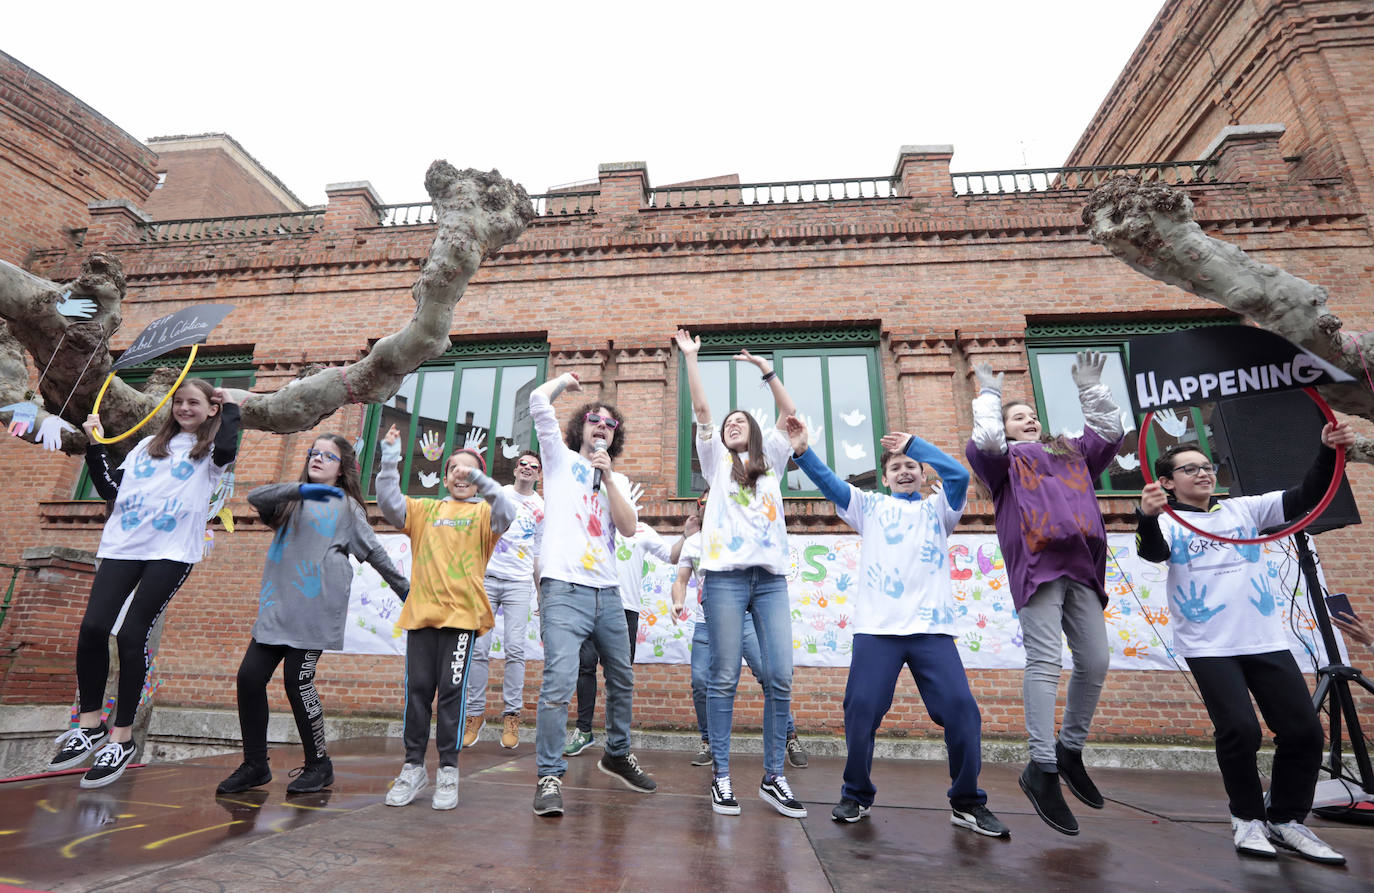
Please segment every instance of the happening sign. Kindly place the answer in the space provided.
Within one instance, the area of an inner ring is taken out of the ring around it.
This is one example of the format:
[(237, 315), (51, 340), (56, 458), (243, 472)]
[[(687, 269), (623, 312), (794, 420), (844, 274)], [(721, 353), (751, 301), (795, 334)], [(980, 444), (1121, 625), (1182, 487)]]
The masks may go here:
[(1137, 414), (1167, 408), (1248, 395), (1305, 388), (1318, 385), (1355, 381), (1351, 376), (1316, 355), (1267, 330), (1243, 325), (1205, 327), (1129, 339), (1128, 374), (1131, 402)]
[(175, 349), (195, 344), (205, 343), (211, 331), (235, 308), (231, 304), (211, 304), (188, 307), (150, 323), (112, 365), (112, 371), (122, 369), (150, 360)]

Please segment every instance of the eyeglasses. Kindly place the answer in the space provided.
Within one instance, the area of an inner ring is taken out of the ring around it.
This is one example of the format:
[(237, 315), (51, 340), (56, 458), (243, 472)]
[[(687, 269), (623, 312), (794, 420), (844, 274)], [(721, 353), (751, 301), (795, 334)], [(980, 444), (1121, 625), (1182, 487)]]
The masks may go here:
[(1187, 464), (1182, 466), (1178, 466), (1172, 469), (1171, 473), (1181, 472), (1189, 477), (1195, 477), (1202, 473), (1215, 476), (1216, 468), (1213, 464)]
[(314, 449), (307, 450), (307, 459), (319, 458), (336, 463), (341, 462), (341, 456), (329, 451)]
[(706, 505), (707, 501), (707, 496), (708, 495), (704, 494), (697, 499), (697, 503), (698, 507), (702, 507)]
[(603, 424), (612, 431), (619, 427), (620, 423), (615, 418), (608, 415), (604, 416), (593, 412), (588, 412), (584, 417), (586, 421), (594, 425), (599, 424)]
[(519, 468), (529, 468), (537, 471), (540, 469), (540, 465), (536, 462), (526, 460), (522, 460), (516, 463)]

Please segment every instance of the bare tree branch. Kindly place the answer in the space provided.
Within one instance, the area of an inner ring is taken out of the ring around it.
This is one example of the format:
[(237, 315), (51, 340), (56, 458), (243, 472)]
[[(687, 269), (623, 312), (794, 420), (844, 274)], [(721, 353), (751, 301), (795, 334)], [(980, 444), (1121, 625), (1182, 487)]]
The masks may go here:
[[(323, 369), (269, 394), (236, 393), (247, 428), (286, 433), (308, 429), (346, 404), (380, 402), (395, 394), (406, 375), (447, 349), (454, 308), (483, 259), (518, 238), (535, 214), (524, 188), (501, 177), (499, 172), (459, 171), (443, 160), (432, 163), (424, 181), (436, 211), (437, 232), (429, 256), (412, 291), (417, 310), (404, 328), (380, 339), (364, 359), (346, 366)], [(107, 343), (119, 326), (126, 281), (121, 263), (111, 255), (96, 252), (85, 261), (80, 278), (63, 286), (0, 262), (0, 339), (0, 406), (23, 400), (30, 386), (30, 372), (24, 360), (25, 350), (39, 370), (48, 369), (39, 388), (44, 405), (37, 422), (56, 412), (75, 425), (84, 420), (112, 364)], [(140, 391), (115, 378), (101, 403), (101, 417), (107, 431), (125, 431), (150, 411), (165, 392), (167, 384)], [(89, 320), (72, 321), (55, 310), (65, 292), (94, 301), (97, 310)], [(83, 450), (87, 439), (79, 430), (63, 437), (63, 450), (72, 454)]]
[[(1369, 368), (1374, 368), (1374, 334), (1343, 332), (1341, 320), (1328, 309), (1326, 289), (1252, 258), (1235, 245), (1207, 236), (1194, 219), (1192, 202), (1181, 189), (1155, 183), (1143, 183), (1136, 177), (1120, 176), (1107, 181), (1093, 193), (1081, 215), (1093, 241), (1142, 274), (1219, 304), (1303, 347), (1352, 375), (1357, 382), (1323, 386), (1319, 389), (1334, 409), (1374, 421), (1374, 393), (1367, 384)], [(1348, 450), (1349, 459), (1374, 463), (1374, 449), (1365, 441)]]

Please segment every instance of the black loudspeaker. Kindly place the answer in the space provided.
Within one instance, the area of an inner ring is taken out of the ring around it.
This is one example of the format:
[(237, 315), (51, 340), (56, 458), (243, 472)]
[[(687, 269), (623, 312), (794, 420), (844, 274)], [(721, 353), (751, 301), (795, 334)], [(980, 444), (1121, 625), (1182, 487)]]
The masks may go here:
[[(1302, 391), (1286, 391), (1218, 401), (1213, 419), (1213, 442), (1214, 460), (1229, 467), (1232, 476), (1231, 495), (1254, 495), (1298, 485), (1314, 460), (1325, 419), (1316, 404)], [(1361, 522), (1360, 515), (1348, 482), (1342, 475), (1340, 486), (1328, 509), (1305, 530), (1312, 535)]]

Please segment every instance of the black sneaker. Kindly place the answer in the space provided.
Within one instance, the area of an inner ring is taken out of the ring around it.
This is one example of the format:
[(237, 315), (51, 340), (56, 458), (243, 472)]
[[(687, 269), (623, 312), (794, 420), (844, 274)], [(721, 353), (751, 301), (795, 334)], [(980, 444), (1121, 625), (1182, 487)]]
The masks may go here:
[(1067, 835), (1077, 835), (1079, 831), (1078, 823), (1063, 799), (1057, 773), (1047, 773), (1035, 763), (1030, 762), (1019, 778), (1019, 785), (1026, 794), (1038, 815), (1055, 830)]
[(216, 794), (230, 794), (243, 792), (270, 783), (273, 777), (267, 763), (257, 763), (245, 761), (216, 787)]
[(832, 810), (832, 819), (838, 822), (855, 823), (868, 816), (870, 808), (862, 805), (852, 798), (843, 798)]
[(1069, 749), (1056, 740), (1056, 758), (1060, 776), (1074, 796), (1086, 805), (1095, 809), (1104, 809), (1105, 801), (1096, 786), (1089, 777), (1084, 764), (1082, 751)]
[(710, 749), (709, 742), (703, 739), (695, 755), (691, 761), (691, 765), (696, 766), (702, 766), (711, 765), (713, 761), (713, 757)]
[(561, 789), (562, 779), (557, 776), (548, 775), (539, 778), (533, 803), (533, 811), (536, 815), (545, 816), (561, 816), (563, 812), (563, 804), (561, 796)]
[(619, 756), (605, 754), (596, 764), (598, 769), (604, 773), (618, 779), (631, 789), (643, 793), (654, 792), (657, 788), (657, 783), (641, 769), (635, 756), (631, 753)]
[(712, 808), (715, 813), (725, 815), (739, 815), (741, 811), (740, 805), (733, 793), (731, 781), (729, 776), (719, 776), (713, 778), (711, 789)]
[(59, 771), (72, 768), (83, 763), (109, 736), (108, 727), (103, 723), (94, 729), (72, 728), (57, 737), (56, 742), (61, 746), (48, 766), (48, 771)]
[(787, 761), (793, 768), (806, 768), (809, 762), (807, 754), (802, 744), (795, 734), (791, 734), (786, 741), (786, 755)]
[(291, 771), (292, 780), (287, 787), (287, 794), (311, 793), (319, 791), (332, 785), (334, 777), (330, 758), (326, 757), (315, 763), (307, 762), (304, 766)]
[(981, 835), (998, 838), (1010, 838), (1010, 831), (983, 803), (963, 807), (952, 805), (950, 821), (952, 825), (969, 829)]
[(121, 776), (131, 760), (136, 750), (135, 743), (131, 740), (123, 743), (110, 741), (100, 747), (96, 754), (92, 768), (87, 771), (81, 780), (80, 787), (87, 789), (103, 787), (114, 782)]
[(785, 776), (777, 775), (769, 779), (766, 775), (759, 788), (759, 798), (772, 805), (779, 813), (785, 816), (795, 818), (804, 818), (808, 815), (805, 806), (793, 796)]

